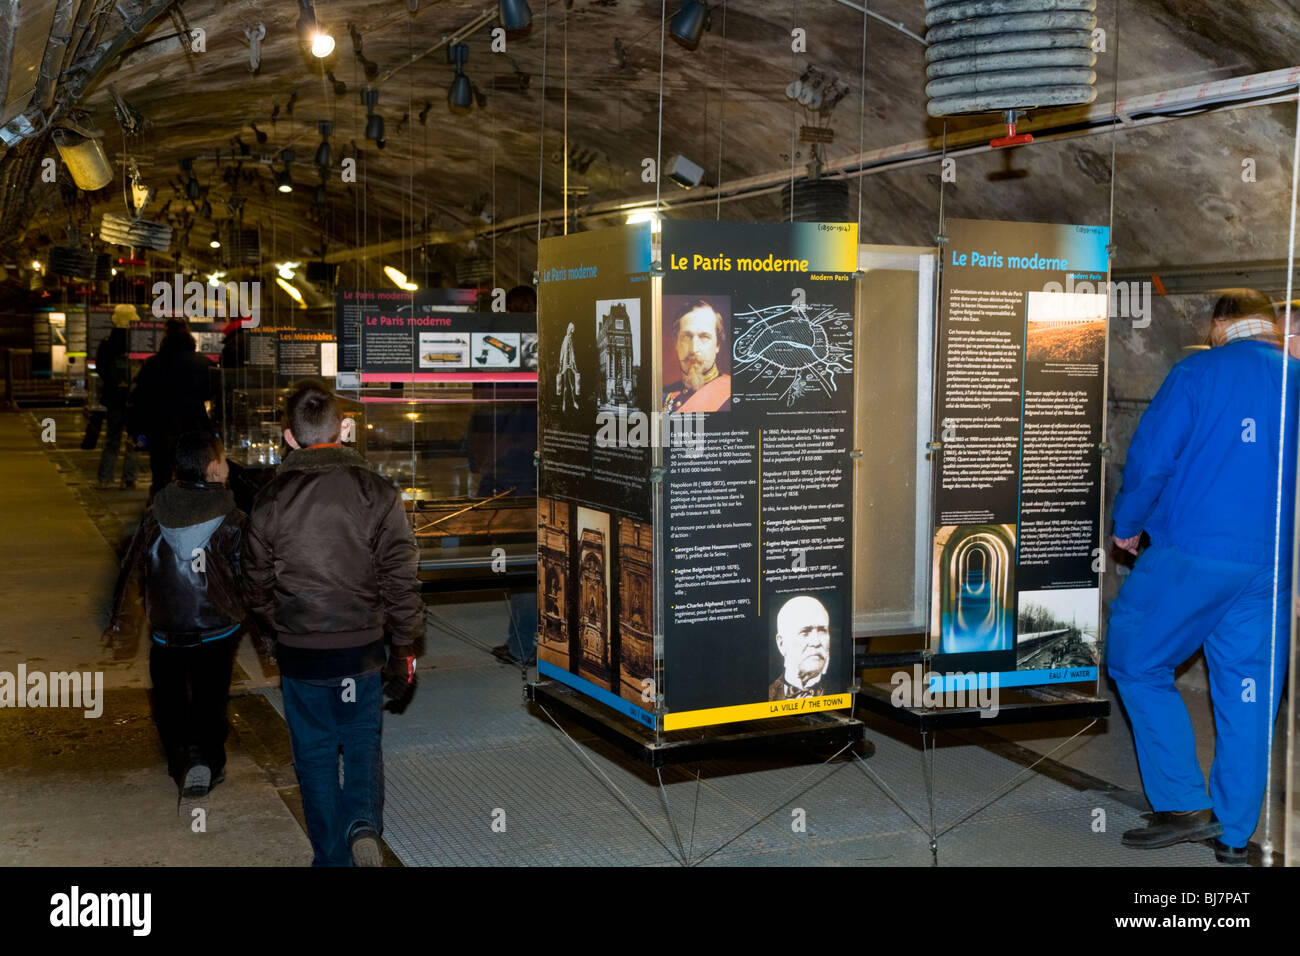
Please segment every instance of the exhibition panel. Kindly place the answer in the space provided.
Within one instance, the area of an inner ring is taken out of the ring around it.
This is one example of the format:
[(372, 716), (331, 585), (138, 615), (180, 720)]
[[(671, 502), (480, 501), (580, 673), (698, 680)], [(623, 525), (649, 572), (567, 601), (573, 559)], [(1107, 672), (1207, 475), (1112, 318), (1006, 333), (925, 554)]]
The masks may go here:
[(945, 225), (941, 308), (936, 360), (935, 432), (939, 435), (935, 495), (932, 633), (936, 644), (935, 668), (945, 674), (944, 690), (976, 671), (973, 687), (992, 681), (1004, 686), (1097, 682), (1101, 556), (1102, 448), (1107, 325), (1108, 228), (948, 220)]
[(664, 223), (657, 267), (652, 270), (649, 224), (546, 240), (540, 262), (539, 674), (568, 684), (657, 730), (663, 731), (848, 708), (852, 684), (852, 486), (856, 230), (852, 224)]
[(662, 683), (661, 608), (653, 529), (662, 432), (654, 398), (658, 393), (658, 368), (653, 356), (659, 337), (654, 325), (659, 300), (651, 280), (652, 251), (650, 223), (544, 240), (539, 253), (538, 316), (538, 505), (537, 514), (538, 674), (566, 684), (649, 727), (657, 728), (657, 687)]

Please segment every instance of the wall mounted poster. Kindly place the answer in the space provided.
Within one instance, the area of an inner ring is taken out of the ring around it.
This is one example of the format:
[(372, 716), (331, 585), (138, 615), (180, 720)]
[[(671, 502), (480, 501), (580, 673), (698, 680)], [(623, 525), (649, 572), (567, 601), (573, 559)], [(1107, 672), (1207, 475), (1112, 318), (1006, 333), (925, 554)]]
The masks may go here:
[(848, 708), (852, 698), (851, 566), (854, 325), (857, 225), (840, 223), (669, 223), (664, 228), (659, 411), (683, 422), (683, 437), (664, 448), (663, 523), (658, 539), (664, 562), (664, 730)]
[[(651, 235), (648, 223), (543, 240), (539, 257), (537, 365), (539, 433), (538, 566), (538, 671), (541, 676), (560, 681), (650, 727), (654, 727), (654, 624), (651, 473), (656, 435), (650, 420), (654, 409), (649, 323), (654, 307), (650, 278)], [(485, 342), (490, 354), (500, 346)]]
[(1106, 227), (948, 220), (943, 265), (934, 431), (943, 445), (936, 471), (931, 632), (939, 636), (933, 667), (943, 690), (987, 686), (995, 678), (1001, 687), (1098, 679), (1099, 554), (1102, 465), (1098, 448), (1102, 439), (1108, 306)]

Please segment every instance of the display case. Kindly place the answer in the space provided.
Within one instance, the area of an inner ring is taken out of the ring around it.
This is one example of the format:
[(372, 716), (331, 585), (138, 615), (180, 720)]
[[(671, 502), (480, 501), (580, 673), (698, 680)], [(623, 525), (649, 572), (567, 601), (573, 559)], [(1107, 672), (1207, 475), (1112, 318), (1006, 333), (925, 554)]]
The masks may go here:
[[(536, 565), (536, 389), (533, 383), (434, 383), (338, 392), (344, 419), (342, 439), (399, 489), (421, 551), (421, 575), (426, 581), (501, 582), (532, 575)], [(270, 481), (288, 449), (283, 437), (285, 401), (290, 390), (242, 370), (220, 370), (213, 405), (231, 466), (231, 485), (239, 505), (247, 510), (260, 487)]]
[(354, 421), (356, 449), (378, 470), (401, 489), (421, 551), (422, 572), (459, 577), (487, 572), (495, 580), (533, 573), (536, 563), (536, 387), (531, 383), (435, 383), (341, 393), (344, 415)]

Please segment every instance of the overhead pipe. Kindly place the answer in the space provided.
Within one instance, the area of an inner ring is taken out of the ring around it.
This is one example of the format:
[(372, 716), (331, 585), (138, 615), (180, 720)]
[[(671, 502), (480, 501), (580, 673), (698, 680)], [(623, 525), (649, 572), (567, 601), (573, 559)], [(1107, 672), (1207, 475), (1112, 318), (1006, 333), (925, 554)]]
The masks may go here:
[(840, 4), (873, 18), (893, 28), (921, 44), (926, 46), (926, 39), (910, 30), (900, 22), (892, 20), (849, 0), (835, 0)]

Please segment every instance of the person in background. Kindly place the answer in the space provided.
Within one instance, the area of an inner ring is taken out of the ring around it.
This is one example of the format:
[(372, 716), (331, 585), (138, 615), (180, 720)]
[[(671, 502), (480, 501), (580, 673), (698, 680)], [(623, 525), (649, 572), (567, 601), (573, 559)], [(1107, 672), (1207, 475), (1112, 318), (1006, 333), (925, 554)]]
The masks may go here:
[(123, 561), (114, 597), (112, 617), (104, 638), (110, 642), (119, 640), (135, 620), (129, 592), (135, 578), (141, 581), (149, 626), (154, 715), (173, 779), (177, 780), (183, 797), (202, 797), (224, 779), (228, 727), (226, 712), (233, 661), (245, 615), (241, 579), (241, 557), (245, 520), (224, 484), (229, 472), (221, 440), (209, 432), (191, 432), (179, 437), (175, 449), (175, 481), (161, 489), (144, 515)]
[[(416, 688), (416, 649), (424, 634), (424, 611), (419, 589), (417, 545), (397, 487), (373, 471), (362, 457), (339, 442), (343, 416), (337, 399), (322, 383), (309, 381), (297, 385), (287, 399), (284, 437), (290, 448), (276, 476), (258, 493), (248, 523), (246, 574), (249, 608), (262, 634), (274, 636), (285, 712), (315, 866), (381, 866), (380, 836), (383, 826), (382, 700), (389, 697), (388, 711), (402, 713)], [(340, 749), (343, 763), (342, 786), (339, 771)]]
[[(1214, 308), (1210, 350), (1193, 353), (1173, 367), (1140, 421), (1129, 450), (1113, 512), (1115, 545), (1135, 555), (1144, 529), (1151, 538), (1111, 606), (1107, 645), (1108, 669), (1131, 721), (1145, 793), (1153, 810), (1147, 826), (1123, 833), (1124, 845), (1148, 849), (1213, 838), (1215, 856), (1222, 863), (1245, 864), (1248, 840), (1256, 828), (1268, 773), (1271, 737), (1288, 654), (1299, 363), (1282, 352), (1271, 303), (1253, 289), (1225, 291)], [(1209, 674), (1217, 737), (1207, 796), (1190, 717), (1174, 682), (1175, 668), (1203, 649)]]
[(211, 395), (211, 362), (196, 351), (196, 342), (183, 318), (168, 319), (156, 354), (146, 360), (138, 373), (130, 401), (133, 411), (131, 424), (134, 438), (142, 436), (150, 457), (152, 476), (150, 495), (156, 495), (172, 478), (174, 448), (179, 436), (190, 431), (208, 431), (212, 426), (205, 406)]
[[(115, 307), (112, 317), (113, 330), (99, 345), (96, 354), (96, 373), (102, 381), (102, 403), (106, 410), (107, 433), (99, 464), (97, 487), (101, 489), (113, 488), (118, 452), (126, 425), (127, 402), (130, 391), (130, 371), (128, 333), (130, 324), (139, 317), (135, 306), (122, 304)], [(137, 468), (134, 437), (129, 435), (124, 454), (121, 484), (122, 489), (131, 489), (135, 487)]]
[(214, 383), (212, 390), (213, 402), (213, 418), (219, 422), (226, 423), (233, 405), (233, 394), (239, 382), (239, 377), (235, 373), (247, 365), (249, 344), (248, 334), (241, 319), (236, 319), (227, 323), (223, 330), (223, 342), (218, 366), (213, 369)]

